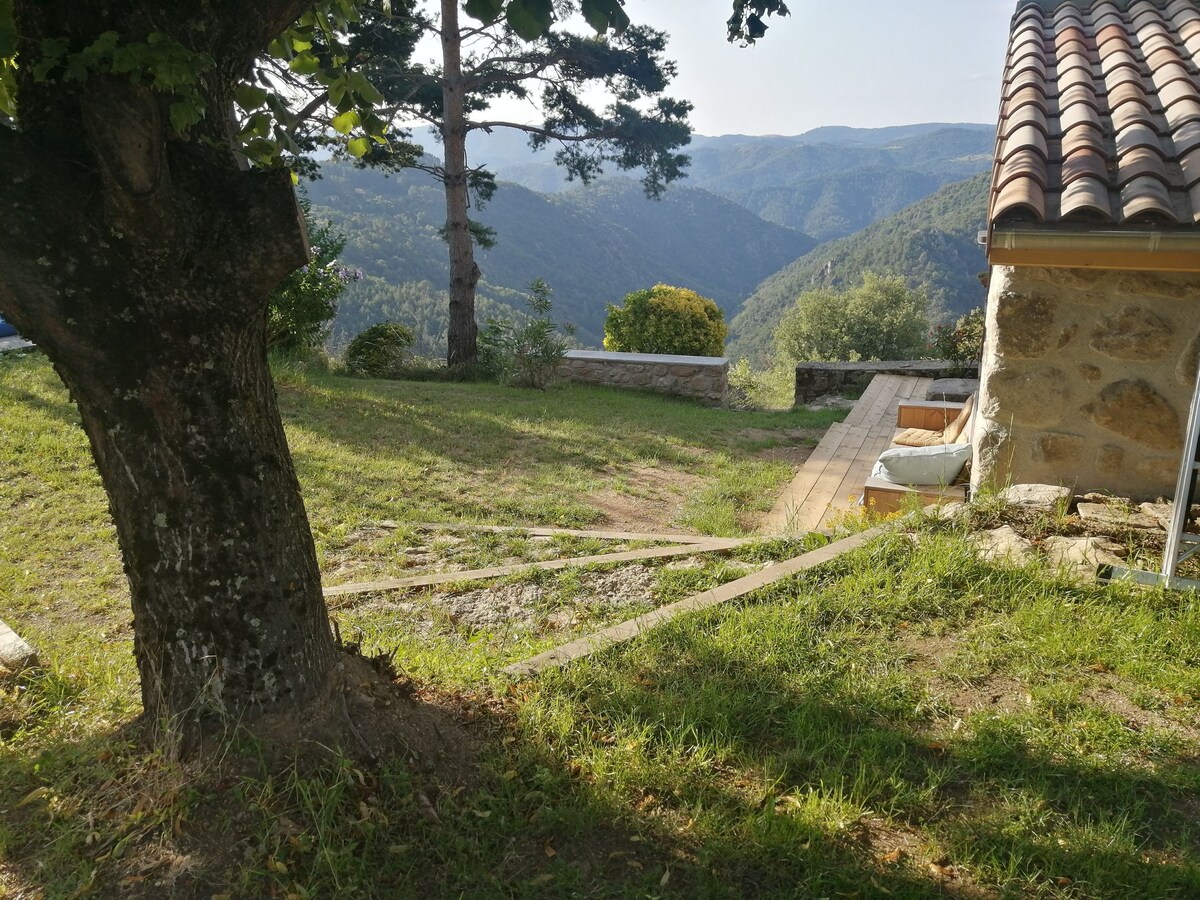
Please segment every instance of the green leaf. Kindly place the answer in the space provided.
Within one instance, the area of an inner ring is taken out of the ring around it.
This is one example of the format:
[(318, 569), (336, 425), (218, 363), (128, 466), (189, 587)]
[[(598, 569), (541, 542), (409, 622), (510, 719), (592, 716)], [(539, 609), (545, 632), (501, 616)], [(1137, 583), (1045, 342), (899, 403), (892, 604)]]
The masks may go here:
[(610, 28), (617, 34), (621, 33), (629, 26), (630, 21), (619, 0), (582, 0), (582, 13), (589, 25), (598, 33), (604, 33)]
[(205, 105), (197, 100), (180, 100), (171, 104), (169, 110), (169, 116), (173, 129), (178, 133), (182, 133), (191, 126), (198, 123), (203, 117)]
[(350, 88), (366, 103), (373, 106), (383, 102), (384, 97), (361, 72), (355, 72), (350, 77), (348, 83)]
[(298, 74), (303, 75), (314, 75), (320, 68), (320, 61), (316, 56), (308, 52), (297, 53), (297, 55), (289, 61), (289, 68)]
[(349, 134), (352, 130), (360, 124), (360, 117), (357, 110), (351, 110), (337, 116), (332, 119), (331, 124), (334, 130), (340, 134), (345, 135)]
[(524, 40), (531, 41), (541, 37), (550, 27), (553, 21), (553, 11), (552, 0), (510, 0), (506, 9), (507, 22), (514, 32)]
[(308, 40), (304, 40), (297, 37), (293, 37), (291, 42), (294, 50), (297, 52), (301, 52), (311, 50), (313, 46), (312, 42)]
[(360, 159), (365, 156), (369, 149), (370, 143), (367, 138), (359, 137), (350, 140), (347, 144), (348, 151), (356, 158)]
[(250, 111), (262, 106), (267, 102), (268, 90), (247, 84), (239, 84), (234, 91), (235, 99), (237, 103), (243, 110)]
[(485, 23), (490, 24), (497, 20), (503, 8), (503, 0), (467, 0), (464, 4), (464, 10), (469, 16)]

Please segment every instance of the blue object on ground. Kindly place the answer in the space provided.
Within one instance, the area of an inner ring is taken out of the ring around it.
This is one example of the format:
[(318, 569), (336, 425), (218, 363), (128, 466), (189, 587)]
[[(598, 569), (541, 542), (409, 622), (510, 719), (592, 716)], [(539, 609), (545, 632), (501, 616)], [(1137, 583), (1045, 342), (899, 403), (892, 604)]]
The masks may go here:
[(5, 321), (1, 316), (0, 318), (0, 338), (5, 337), (17, 335), (16, 329)]

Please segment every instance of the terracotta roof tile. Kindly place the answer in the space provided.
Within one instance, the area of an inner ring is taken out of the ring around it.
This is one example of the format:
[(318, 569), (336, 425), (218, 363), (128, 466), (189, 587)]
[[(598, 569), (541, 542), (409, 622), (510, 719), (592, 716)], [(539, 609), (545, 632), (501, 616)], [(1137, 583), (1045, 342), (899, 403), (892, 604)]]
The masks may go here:
[(1138, 177), (1149, 175), (1157, 178), (1166, 185), (1170, 185), (1170, 179), (1164, 159), (1158, 149), (1145, 146), (1140, 146), (1120, 156), (1118, 167), (1117, 180), (1118, 184), (1123, 185)]
[(1200, 182), (1200, 146), (1184, 154), (1181, 154), (1179, 162), (1184, 179), (1184, 183), (1190, 188)]
[(1146, 176), (1133, 179), (1121, 191), (1121, 201), (1123, 209), (1123, 219), (1127, 221), (1144, 218), (1149, 220), (1160, 219), (1175, 223), (1180, 222), (1173, 206), (1168, 188), (1158, 179)]
[(1006, 65), (993, 180), (992, 222), (1029, 218), (1049, 224), (1059, 221), (1097, 221), (1111, 225), (1153, 223), (1193, 226), (1200, 222), (1200, 0), (1022, 0), (1018, 0)]
[(1112, 217), (1112, 209), (1109, 199), (1108, 187), (1099, 178), (1085, 177), (1072, 182), (1062, 192), (1060, 217), (1073, 217), (1100, 218), (1108, 219)]
[(1061, 183), (1066, 186), (1081, 177), (1089, 176), (1103, 180), (1107, 180), (1109, 173), (1109, 166), (1105, 154), (1089, 148), (1085, 148), (1067, 156), (1063, 161), (1060, 173)]
[(1174, 130), (1173, 139), (1176, 152), (1182, 154), (1186, 153), (1193, 149), (1200, 147), (1200, 120), (1193, 120)]

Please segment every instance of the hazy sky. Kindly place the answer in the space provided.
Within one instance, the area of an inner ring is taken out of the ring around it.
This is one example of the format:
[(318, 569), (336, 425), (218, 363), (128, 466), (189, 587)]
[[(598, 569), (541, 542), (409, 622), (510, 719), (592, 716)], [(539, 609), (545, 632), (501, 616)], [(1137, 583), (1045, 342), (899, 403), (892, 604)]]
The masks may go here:
[(697, 133), (796, 134), (823, 125), (873, 127), (935, 121), (990, 123), (995, 121), (1008, 28), (1017, 0), (788, 0), (792, 16), (770, 19), (767, 37), (751, 47), (740, 48), (725, 41), (724, 22), (731, 10), (730, 0), (627, 0), (626, 8), (634, 23), (650, 24), (671, 34), (668, 55), (678, 62), (680, 73), (669, 94), (693, 101), (692, 124)]
[(998, 110), (1001, 72), (1014, 0), (789, 0), (792, 16), (769, 20), (768, 36), (752, 47), (740, 48), (725, 41), (723, 23), (730, 10), (729, 0), (628, 0), (626, 7), (632, 19), (659, 27), (672, 35), (669, 50), (681, 69), (673, 93), (694, 102), (693, 125), (698, 133), (796, 134), (824, 124), (871, 127), (931, 121), (991, 123)]

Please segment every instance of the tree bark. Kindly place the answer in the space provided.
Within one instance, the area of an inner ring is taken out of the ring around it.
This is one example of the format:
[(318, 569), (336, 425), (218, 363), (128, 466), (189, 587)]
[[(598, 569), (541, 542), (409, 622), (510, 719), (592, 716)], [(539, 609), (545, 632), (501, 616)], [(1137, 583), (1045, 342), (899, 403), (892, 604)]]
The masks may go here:
[(0, 185), (0, 309), (47, 353), (77, 404), (109, 500), (132, 595), (136, 654), (146, 718), (161, 738), (192, 740), (228, 720), (251, 722), (263, 713), (297, 711), (319, 694), (337, 654), (320, 589), (315, 550), (278, 411), (265, 348), (266, 311), (271, 287), (308, 258), (303, 226), (287, 172), (241, 172), (231, 151), (224, 110), (234, 80), (268, 39), (297, 15), (304, 3), (266, 0), (248, 5), (237, 32), (224, 31), (192, 9), (165, 15), (160, 4), (56, 5), (17, 2), (17, 17), (28, 59), (42, 38), (63, 37), (82, 47), (106, 29), (132, 40), (150, 30), (167, 31), (212, 54), (218, 63), (203, 85), (209, 115), (189, 140), (171, 133), (165, 97), (129, 78), (91, 74), (84, 84), (20, 81), (20, 131), (0, 130), (0, 153), (6, 174)]
[(461, 63), (461, 39), (459, 26), (457, 0), (441, 0), (441, 38), (443, 54), (443, 101), (442, 134), (444, 155), (443, 174), (446, 203), (445, 233), (449, 251), (449, 313), (447, 363), (452, 367), (472, 366), (477, 360), (477, 324), (475, 320), (475, 290), (481, 274), (474, 258), (468, 213), (468, 177), (466, 159), (466, 133), (465, 89)]

